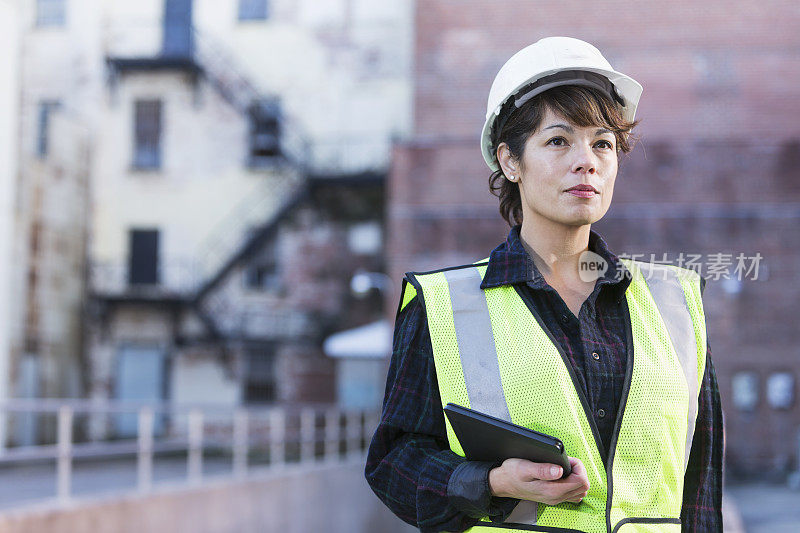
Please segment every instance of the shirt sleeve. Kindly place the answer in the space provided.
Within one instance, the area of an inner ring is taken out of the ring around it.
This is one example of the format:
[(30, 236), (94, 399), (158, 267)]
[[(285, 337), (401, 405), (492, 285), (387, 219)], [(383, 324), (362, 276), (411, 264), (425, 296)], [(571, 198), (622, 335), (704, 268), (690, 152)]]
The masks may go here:
[(492, 497), (488, 485), (488, 473), (493, 464), (466, 460), (449, 449), (436, 376), (429, 330), (424, 307), (416, 296), (398, 314), (395, 325), (392, 357), (388, 374), (381, 419), (369, 447), (365, 472), (366, 479), (374, 492), (399, 518), (423, 531), (462, 531), (474, 525), (480, 517), (487, 516), (500, 522), (512, 511), (518, 499)]
[(698, 416), (687, 469), (685, 476), (681, 519), (683, 532), (701, 532), (722, 533), (722, 489), (724, 441), (723, 426), (723, 414), (717, 381), (711, 358), (710, 345), (707, 344), (706, 366), (699, 395)]

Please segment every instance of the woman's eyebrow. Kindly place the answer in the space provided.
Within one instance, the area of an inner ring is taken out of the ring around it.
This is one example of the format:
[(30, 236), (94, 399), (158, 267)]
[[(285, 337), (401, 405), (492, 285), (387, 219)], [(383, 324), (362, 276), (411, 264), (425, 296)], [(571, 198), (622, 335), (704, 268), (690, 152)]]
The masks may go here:
[[(555, 125), (548, 126), (542, 129), (543, 131), (554, 128), (559, 128), (563, 129), (572, 135), (574, 133), (574, 129), (570, 126), (565, 124), (553, 124)], [(606, 133), (613, 133), (612, 131), (606, 128), (600, 128), (595, 132), (595, 137)]]
[(565, 130), (569, 133), (574, 133), (574, 129), (571, 126), (563, 124), (555, 124), (542, 129), (542, 131), (549, 129), (556, 128), (561, 128)]

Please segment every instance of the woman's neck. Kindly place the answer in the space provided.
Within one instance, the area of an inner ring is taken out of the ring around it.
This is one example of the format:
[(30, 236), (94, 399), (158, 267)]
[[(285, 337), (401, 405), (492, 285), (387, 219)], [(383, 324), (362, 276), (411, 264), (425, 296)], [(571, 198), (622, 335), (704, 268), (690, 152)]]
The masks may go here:
[(523, 221), (520, 233), (522, 243), (542, 275), (547, 279), (554, 278), (568, 282), (580, 280), (579, 271), (579, 262), (581, 254), (588, 249), (589, 236), (591, 225), (573, 226), (567, 226), (546, 221), (532, 221), (528, 223), (529, 218)]

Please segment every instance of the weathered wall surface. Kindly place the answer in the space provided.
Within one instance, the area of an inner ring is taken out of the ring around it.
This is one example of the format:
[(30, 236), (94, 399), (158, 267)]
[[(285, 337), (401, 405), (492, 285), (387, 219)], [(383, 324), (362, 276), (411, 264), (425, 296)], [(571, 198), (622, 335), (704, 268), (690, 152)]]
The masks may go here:
[(264, 474), (243, 482), (225, 481), (194, 489), (181, 488), (161, 490), (149, 496), (133, 496), (92, 501), (80, 501), (62, 508), (40, 507), (0, 515), (0, 531), (7, 533), (47, 532), (52, 533), (157, 533), (161, 532), (222, 533), (261, 533), (269, 531), (280, 531), (286, 533), (304, 533), (319, 531), (357, 533), (361, 532), (408, 533), (417, 530), (395, 518), (372, 493), (363, 478), (363, 461), (355, 461), (350, 464), (287, 470), (283, 473)]

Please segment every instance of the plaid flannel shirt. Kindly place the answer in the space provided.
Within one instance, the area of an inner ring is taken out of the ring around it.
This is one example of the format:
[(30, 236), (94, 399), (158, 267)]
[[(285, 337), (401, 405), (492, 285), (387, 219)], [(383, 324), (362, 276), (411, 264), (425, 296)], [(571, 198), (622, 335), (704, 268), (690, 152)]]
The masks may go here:
[[(381, 420), (370, 445), (365, 472), (367, 480), (375, 493), (398, 517), (424, 531), (462, 531), (474, 525), (482, 515), (502, 522), (519, 500), (491, 496), (488, 485), (488, 472), (495, 465), (466, 460), (449, 450), (425, 309), (416, 296), (397, 315), (394, 332), (393, 351), (387, 380)], [(589, 249), (606, 259), (609, 268), (598, 281), (576, 317), (539, 272), (519, 239), (520, 225), (511, 229), (506, 240), (491, 252), (482, 288), (518, 283), (528, 293), (544, 324), (566, 355), (585, 394), (600, 435), (606, 461), (621, 399), (626, 367), (626, 331), (630, 319), (624, 294), (630, 282), (627, 272), (597, 232), (590, 231)], [(723, 449), (723, 421), (719, 393), (709, 346), (704, 376), (700, 390), (697, 422), (685, 479), (681, 517), (683, 532), (722, 532), (721, 504)]]

